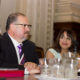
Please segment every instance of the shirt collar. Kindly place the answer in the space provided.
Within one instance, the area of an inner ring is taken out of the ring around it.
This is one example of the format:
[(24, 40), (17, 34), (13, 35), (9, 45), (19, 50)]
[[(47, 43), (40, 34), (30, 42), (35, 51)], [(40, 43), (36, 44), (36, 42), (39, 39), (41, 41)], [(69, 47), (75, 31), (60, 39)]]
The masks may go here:
[(20, 43), (13, 38), (8, 34), (12, 41), (15, 47), (21, 44), (23, 43)]

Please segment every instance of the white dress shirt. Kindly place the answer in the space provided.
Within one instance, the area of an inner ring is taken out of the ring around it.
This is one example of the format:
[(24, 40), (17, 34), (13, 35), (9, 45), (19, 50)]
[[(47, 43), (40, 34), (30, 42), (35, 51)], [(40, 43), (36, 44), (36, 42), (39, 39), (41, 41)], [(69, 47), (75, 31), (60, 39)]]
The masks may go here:
[(9, 36), (11, 39), (15, 48), (17, 54), (18, 62), (19, 65), (21, 60), (20, 59), (19, 50), (17, 46), (21, 44), (23, 44), (18, 42), (9, 35)]

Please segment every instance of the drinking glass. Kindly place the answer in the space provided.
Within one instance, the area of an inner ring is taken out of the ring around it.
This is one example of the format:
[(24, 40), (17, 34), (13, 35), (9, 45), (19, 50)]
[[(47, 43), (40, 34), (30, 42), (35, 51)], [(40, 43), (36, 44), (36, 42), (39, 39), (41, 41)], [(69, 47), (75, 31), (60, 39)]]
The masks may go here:
[(46, 61), (48, 66), (47, 73), (49, 76), (52, 76), (56, 78), (63, 78), (64, 76), (64, 72), (62, 62), (63, 61), (59, 58), (50, 58), (52, 59), (47, 59)]
[(63, 68), (64, 70), (62, 63), (62, 59), (58, 58), (56, 59), (55, 60), (55, 64), (53, 66), (53, 70), (54, 74), (53, 74), (55, 78), (64, 78), (64, 72)]
[(64, 77), (67, 78), (77, 78), (77, 71), (78, 73), (77, 68), (77, 60), (75, 59), (66, 59), (65, 62), (64, 68), (65, 70), (64, 75), (65, 73)]
[(77, 68), (78, 62), (76, 58), (76, 54), (75, 54), (71, 52), (67, 52), (69, 53), (65, 53), (63, 56), (63, 61), (64, 71), (65, 69), (64, 73), (64, 77), (67, 78), (77, 78)]

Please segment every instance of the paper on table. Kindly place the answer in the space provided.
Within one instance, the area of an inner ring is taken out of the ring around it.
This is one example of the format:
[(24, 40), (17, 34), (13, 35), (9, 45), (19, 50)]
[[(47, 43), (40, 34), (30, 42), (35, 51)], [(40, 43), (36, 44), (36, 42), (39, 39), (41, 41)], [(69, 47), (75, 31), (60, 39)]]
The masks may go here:
[(29, 72), (25, 67), (24, 72), (24, 74), (29, 74)]

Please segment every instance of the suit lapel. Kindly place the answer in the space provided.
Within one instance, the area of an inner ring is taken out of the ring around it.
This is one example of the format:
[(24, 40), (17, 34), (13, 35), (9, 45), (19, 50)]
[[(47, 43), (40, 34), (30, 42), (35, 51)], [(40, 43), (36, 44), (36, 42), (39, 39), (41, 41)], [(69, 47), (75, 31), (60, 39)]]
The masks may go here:
[(13, 59), (15, 59), (14, 62), (15, 60), (18, 64), (18, 60), (16, 51), (14, 46), (10, 38), (6, 32), (4, 35), (6, 40), (8, 44), (6, 45), (8, 45), (8, 49), (9, 53), (12, 53), (10, 54)]

